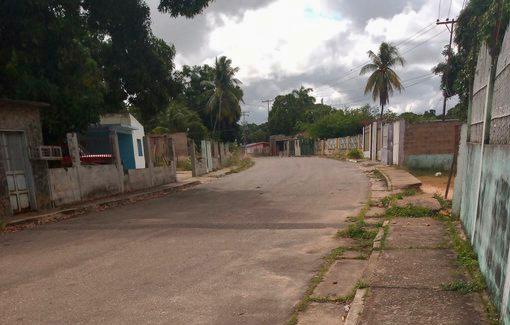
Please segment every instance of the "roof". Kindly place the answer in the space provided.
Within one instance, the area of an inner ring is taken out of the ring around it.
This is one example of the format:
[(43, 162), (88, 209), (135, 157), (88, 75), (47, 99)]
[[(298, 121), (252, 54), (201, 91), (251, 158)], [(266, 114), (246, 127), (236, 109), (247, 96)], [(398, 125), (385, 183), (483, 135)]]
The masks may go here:
[(251, 147), (261, 145), (265, 145), (269, 146), (269, 142), (258, 142), (256, 143), (251, 143), (246, 145), (246, 147)]
[(21, 100), (1, 99), (0, 100), (0, 106), (7, 105), (16, 105), (31, 106), (35, 108), (48, 107), (50, 106), (50, 104), (42, 102), (31, 101)]

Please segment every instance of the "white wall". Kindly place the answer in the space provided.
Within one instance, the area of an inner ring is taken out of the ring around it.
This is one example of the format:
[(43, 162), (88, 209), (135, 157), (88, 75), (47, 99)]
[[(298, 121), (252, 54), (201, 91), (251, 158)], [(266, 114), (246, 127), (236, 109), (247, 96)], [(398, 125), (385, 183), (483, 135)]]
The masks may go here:
[[(145, 154), (143, 146), (143, 138), (145, 135), (144, 131), (144, 127), (130, 114), (130, 126), (136, 129), (132, 131), (133, 143), (134, 152), (135, 158), (135, 165), (137, 169), (145, 168)], [(143, 155), (139, 156), (138, 147), (138, 143), (140, 143), (142, 154)]]

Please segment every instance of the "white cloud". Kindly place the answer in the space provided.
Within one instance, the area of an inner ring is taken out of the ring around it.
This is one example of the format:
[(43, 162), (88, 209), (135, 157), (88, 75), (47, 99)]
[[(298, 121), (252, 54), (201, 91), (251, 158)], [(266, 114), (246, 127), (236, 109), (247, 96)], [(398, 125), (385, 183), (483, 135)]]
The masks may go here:
[[(405, 80), (428, 74), (433, 66), (442, 59), (441, 50), (449, 38), (444, 26), (434, 26), (438, 13), (437, 0), (394, 0), (390, 1), (360, 0), (267, 0), (245, 1), (217, 0), (202, 15), (190, 20), (181, 18), (172, 19), (153, 10), (153, 32), (168, 42), (175, 41), (177, 52), (176, 62), (178, 66), (184, 64), (193, 65), (213, 62), (216, 56), (223, 55), (230, 57), (235, 65), (240, 67), (239, 77), (244, 83), (246, 110), (251, 112), (249, 120), (263, 123), (267, 117), (267, 109), (260, 101), (304, 85), (315, 88), (314, 96), (319, 100), (324, 97), (325, 103), (359, 105), (371, 103), (371, 97), (362, 95), (366, 77), (359, 75), (359, 66), (368, 59), (366, 53), (370, 49), (376, 51), (381, 41), (388, 41), (398, 44), (421, 31), (419, 35), (400, 45), (400, 49), (407, 61), (406, 67), (397, 69), (406, 86), (413, 83)], [(397, 112), (411, 111), (418, 112), (442, 107), (438, 78), (425, 78), (405, 91), (392, 97), (389, 108)], [(457, 16), (463, 1), (453, 0), (450, 17)], [(440, 18), (446, 18), (449, 2), (444, 0)], [(149, 0), (153, 9), (157, 0)]]

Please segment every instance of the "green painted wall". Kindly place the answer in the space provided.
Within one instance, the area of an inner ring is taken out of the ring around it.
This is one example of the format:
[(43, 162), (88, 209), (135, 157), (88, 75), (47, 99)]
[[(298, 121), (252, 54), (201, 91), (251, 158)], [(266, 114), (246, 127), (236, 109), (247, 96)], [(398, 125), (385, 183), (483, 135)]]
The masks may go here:
[[(492, 294), (496, 304), (501, 308), (503, 324), (510, 324), (508, 295), (510, 280), (506, 279), (508, 255), (510, 243), (510, 147), (506, 145), (485, 145), (483, 158), (482, 173), (480, 184), (479, 200), (477, 196), (478, 175), (480, 166), (480, 144), (468, 143), (467, 147), (466, 176), (463, 180), (463, 186), (461, 206), (461, 219), (478, 255), (480, 268), (486, 279), (489, 290)], [(475, 208), (478, 200), (478, 209)], [(501, 305), (506, 301), (505, 306)]]
[(410, 155), (406, 156), (404, 163), (408, 168), (413, 169), (428, 169), (442, 171), (446, 171), (450, 170), (453, 157), (453, 154), (430, 154), (426, 155)]

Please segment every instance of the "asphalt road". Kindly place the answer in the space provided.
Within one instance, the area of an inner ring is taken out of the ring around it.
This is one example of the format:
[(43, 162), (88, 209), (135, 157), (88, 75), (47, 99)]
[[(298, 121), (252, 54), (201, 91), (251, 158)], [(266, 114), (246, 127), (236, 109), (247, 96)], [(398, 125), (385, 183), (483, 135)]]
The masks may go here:
[(321, 262), (321, 257), (335, 247), (334, 234), (348, 216), (355, 214), (367, 197), (368, 180), (353, 164), (318, 158), (266, 158), (257, 160), (255, 166), (248, 170), (189, 190), (158, 199), (150, 200), (16, 233), (0, 235), (0, 323), (5, 324), (20, 323), (35, 324), (282, 324), (288, 320), (293, 307), (304, 293), (307, 283)]

